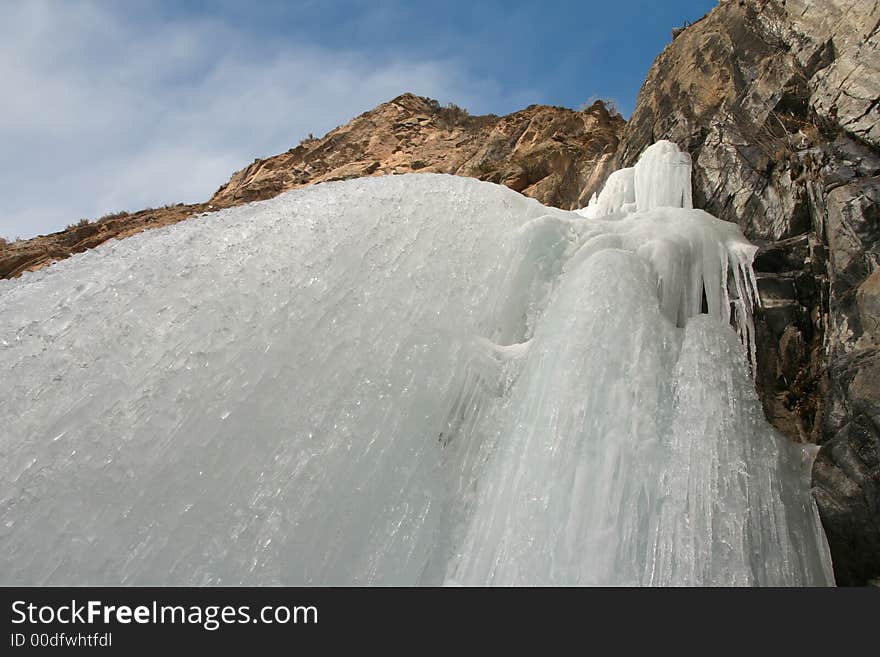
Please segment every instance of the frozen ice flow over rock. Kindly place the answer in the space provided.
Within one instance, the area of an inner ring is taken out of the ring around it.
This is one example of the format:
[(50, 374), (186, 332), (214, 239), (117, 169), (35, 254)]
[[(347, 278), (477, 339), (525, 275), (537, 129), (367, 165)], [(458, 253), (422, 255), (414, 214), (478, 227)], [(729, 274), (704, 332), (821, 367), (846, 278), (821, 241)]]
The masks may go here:
[(691, 160), (690, 155), (680, 150), (677, 145), (669, 141), (661, 140), (644, 150), (634, 168), (635, 201), (637, 210), (647, 210), (660, 207), (692, 208), (691, 169)]
[[(747, 354), (729, 324), (733, 304), (740, 334), (748, 333), (754, 293), (750, 247), (737, 228), (691, 208), (670, 146), (648, 151), (632, 174), (635, 198), (661, 199), (636, 212), (625, 188), (603, 219), (554, 210), (497, 185), (432, 173), (323, 184), (116, 241), (0, 286), (0, 360), (6, 381), (0, 409), (0, 584), (757, 584), (792, 585), (831, 583), (828, 555), (799, 446), (786, 443), (765, 423), (747, 372)], [(677, 189), (638, 191), (645, 180)]]
[(692, 209), (691, 169), (692, 165), (690, 155), (680, 150), (677, 145), (669, 141), (661, 140), (650, 146), (642, 153), (634, 167), (622, 168), (610, 174), (599, 194), (594, 196), (587, 207), (580, 209), (577, 213), (588, 218), (615, 218), (636, 211), (650, 210), (662, 207)]
[[(792, 522), (791, 518), (807, 519), (817, 513), (811, 497), (803, 493), (809, 488), (809, 466), (812, 460), (801, 446), (777, 437), (763, 418), (754, 387), (741, 368), (717, 367), (719, 358), (729, 362), (743, 361), (742, 349), (729, 331), (718, 331), (716, 323), (705, 315), (689, 321), (672, 379), (672, 413), (670, 430), (664, 440), (668, 459), (659, 480), (665, 493), (659, 506), (648, 579), (651, 584), (681, 586), (698, 585), (809, 585), (833, 581), (825, 539), (819, 521)], [(750, 551), (733, 547), (750, 543)]]
[(598, 196), (594, 196), (589, 205), (577, 212), (588, 218), (603, 218), (624, 211), (633, 209), (636, 201), (635, 190), (635, 169), (630, 167), (620, 169), (610, 174)]
[(749, 243), (735, 224), (721, 221), (702, 211), (692, 210), (691, 159), (672, 142), (663, 140), (652, 145), (642, 153), (634, 167), (621, 169), (611, 174), (600, 192), (587, 207), (576, 212), (586, 218), (618, 221), (621, 225), (605, 225), (590, 232), (598, 237), (594, 245), (588, 239), (584, 252), (591, 253), (596, 247), (603, 248), (615, 240), (638, 252), (650, 262), (656, 276), (661, 305), (667, 318), (683, 327), (685, 319), (700, 313), (703, 306), (709, 314), (727, 322), (733, 317), (740, 338), (747, 349), (750, 367), (755, 368), (755, 335), (752, 310), (759, 300), (752, 262), (757, 248)]

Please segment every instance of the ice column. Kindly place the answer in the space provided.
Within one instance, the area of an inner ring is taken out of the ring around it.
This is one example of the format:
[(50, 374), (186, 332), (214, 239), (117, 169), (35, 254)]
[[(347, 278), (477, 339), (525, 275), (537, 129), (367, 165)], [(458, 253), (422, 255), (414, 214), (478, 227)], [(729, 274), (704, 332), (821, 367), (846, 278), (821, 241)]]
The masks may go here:
[(643, 152), (634, 168), (634, 181), (636, 209), (640, 211), (659, 207), (692, 208), (691, 169), (691, 160), (690, 155), (681, 151), (676, 144), (662, 139), (649, 147)]

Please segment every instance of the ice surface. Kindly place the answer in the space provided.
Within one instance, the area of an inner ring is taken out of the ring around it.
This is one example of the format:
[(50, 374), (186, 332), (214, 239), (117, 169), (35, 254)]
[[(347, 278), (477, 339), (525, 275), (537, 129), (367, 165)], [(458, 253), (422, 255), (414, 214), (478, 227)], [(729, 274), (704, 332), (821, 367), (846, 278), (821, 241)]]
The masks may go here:
[(634, 168), (635, 201), (637, 210), (645, 210), (661, 207), (692, 208), (691, 169), (691, 159), (689, 154), (682, 152), (673, 142), (661, 140), (649, 147), (643, 152)]
[[(597, 219), (551, 209), (500, 186), (444, 175), (422, 174), (328, 183), (146, 233), (89, 251), (14, 281), (0, 281), (0, 363), (5, 374), (0, 416), (0, 584), (829, 584), (829, 557), (809, 489), (807, 456), (766, 425), (748, 373), (751, 309), (755, 299), (750, 247), (736, 227), (689, 208), (679, 158), (665, 145), (641, 160)], [(644, 184), (676, 188), (645, 191)]]
[(597, 218), (608, 217), (627, 210), (632, 210), (636, 201), (635, 192), (635, 169), (630, 167), (620, 169), (610, 174), (599, 195), (593, 198), (587, 208), (577, 211), (580, 215), (590, 218)]

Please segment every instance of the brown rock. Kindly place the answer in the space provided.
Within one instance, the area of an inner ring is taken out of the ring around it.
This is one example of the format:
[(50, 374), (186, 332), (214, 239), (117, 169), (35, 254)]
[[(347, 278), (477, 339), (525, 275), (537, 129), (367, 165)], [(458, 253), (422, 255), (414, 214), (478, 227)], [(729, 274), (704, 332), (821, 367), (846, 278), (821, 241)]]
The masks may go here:
[(571, 209), (587, 204), (581, 193), (589, 186), (598, 161), (614, 152), (624, 121), (599, 102), (582, 111), (536, 105), (504, 117), (471, 116), (456, 106), (444, 108), (427, 98), (404, 94), (317, 139), (308, 141), (285, 153), (259, 161), (234, 174), (228, 183), (219, 189), (209, 203), (218, 207), (267, 198), (287, 190), (322, 182), (391, 173), (423, 172), (444, 173), (473, 177), (506, 185), (548, 205)]

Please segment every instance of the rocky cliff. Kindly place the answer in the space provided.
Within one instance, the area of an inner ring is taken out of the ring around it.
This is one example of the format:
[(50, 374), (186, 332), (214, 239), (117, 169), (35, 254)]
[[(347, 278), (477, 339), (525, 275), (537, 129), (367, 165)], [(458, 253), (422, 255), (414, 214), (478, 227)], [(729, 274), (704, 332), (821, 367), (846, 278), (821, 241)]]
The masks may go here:
[(579, 112), (559, 107), (536, 105), (506, 116), (473, 116), (453, 105), (444, 108), (432, 100), (406, 93), (358, 117), (321, 138), (309, 138), (287, 152), (257, 161), (237, 173), (205, 203), (144, 210), (133, 214), (118, 213), (93, 222), (82, 222), (56, 234), (0, 245), (0, 277), (10, 277), (39, 268), (112, 239), (125, 237), (147, 229), (174, 223), (192, 215), (275, 196), (283, 191), (318, 183), (366, 176), (418, 172), (437, 172), (473, 177), (501, 184), (553, 206), (572, 209), (585, 205), (584, 190), (594, 189), (618, 145), (618, 138), (626, 122), (599, 101)]
[(375, 175), (418, 172), (445, 173), (478, 178), (508, 186), (545, 204), (572, 210), (585, 204), (584, 191), (598, 185), (597, 176), (616, 149), (624, 121), (617, 113), (610, 113), (601, 100), (582, 111), (536, 105), (504, 117), (471, 115), (456, 106), (442, 107), (431, 99), (405, 94), (358, 117), (320, 139), (307, 140), (286, 153), (256, 162), (236, 173), (211, 199), (210, 205), (223, 206), (267, 198), (287, 190), (315, 183)]
[(659, 139), (670, 139), (689, 151), (694, 163), (694, 205), (740, 225), (751, 240), (762, 245), (755, 262), (763, 305), (759, 317), (758, 386), (768, 420), (793, 439), (822, 445), (813, 470), (815, 492), (833, 554), (838, 584), (860, 584), (880, 576), (880, 234), (880, 46), (878, 42), (880, 3), (870, 0), (723, 0), (709, 15), (678, 34), (651, 67), (615, 157), (607, 163), (608, 169), (631, 165), (644, 148)]

